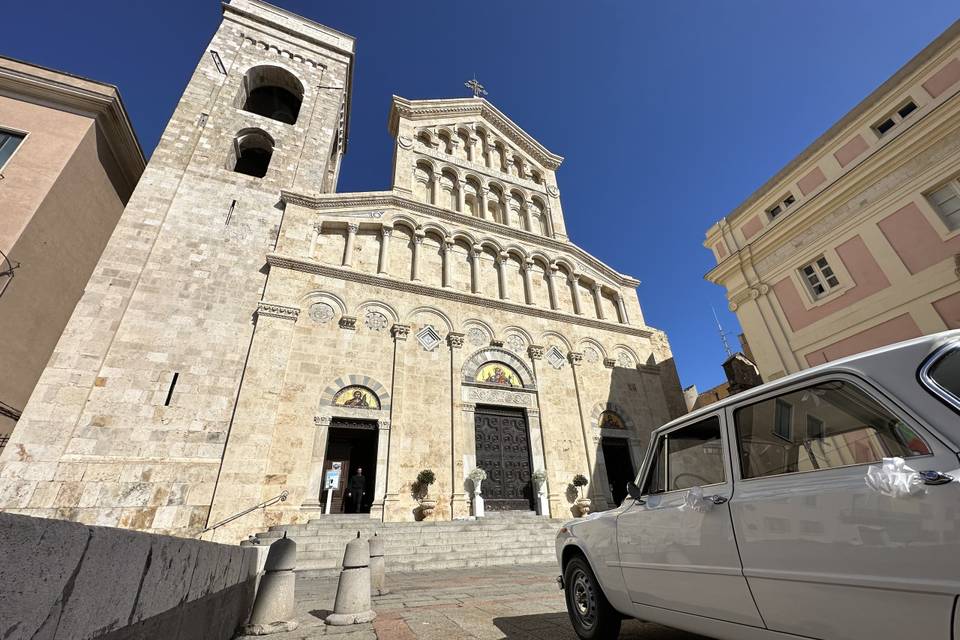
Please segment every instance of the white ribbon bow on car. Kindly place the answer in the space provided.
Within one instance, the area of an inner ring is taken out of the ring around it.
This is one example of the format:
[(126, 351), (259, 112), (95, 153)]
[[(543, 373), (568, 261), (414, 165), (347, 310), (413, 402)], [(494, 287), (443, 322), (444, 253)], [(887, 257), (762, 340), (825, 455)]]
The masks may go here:
[(894, 498), (902, 498), (925, 492), (923, 480), (918, 472), (905, 464), (904, 459), (899, 457), (883, 458), (881, 466), (871, 465), (868, 469), (865, 477), (865, 481), (868, 487), (882, 495)]

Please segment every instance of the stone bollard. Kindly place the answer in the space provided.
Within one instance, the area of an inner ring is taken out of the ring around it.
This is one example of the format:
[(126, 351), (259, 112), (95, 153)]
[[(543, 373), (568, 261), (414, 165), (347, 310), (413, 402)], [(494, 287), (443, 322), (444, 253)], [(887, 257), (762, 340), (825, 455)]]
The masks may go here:
[(381, 539), (376, 532), (373, 537), (369, 538), (370, 571), (371, 579), (371, 591), (372, 595), (382, 596), (388, 594), (389, 590), (385, 584), (385, 544), (382, 538)]
[(343, 561), (343, 567), (339, 580), (333, 613), (326, 618), (326, 624), (340, 626), (370, 622), (377, 616), (371, 607), (371, 582), (369, 565), (370, 561), (369, 544), (361, 540), (359, 530), (357, 536), (346, 545)]
[(240, 630), (242, 635), (260, 636), (294, 630), (299, 626), (295, 618), (295, 577), (296, 543), (285, 536), (271, 544), (266, 559), (265, 572), (260, 582), (249, 623)]

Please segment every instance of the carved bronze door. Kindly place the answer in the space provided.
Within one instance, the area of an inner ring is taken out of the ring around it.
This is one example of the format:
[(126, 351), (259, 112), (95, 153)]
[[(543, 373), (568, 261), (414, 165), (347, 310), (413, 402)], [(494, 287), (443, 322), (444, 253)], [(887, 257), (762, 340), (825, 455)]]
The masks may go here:
[(529, 510), (533, 508), (531, 478), (531, 469), (527, 423), (523, 412), (478, 407), (475, 417), (476, 450), (477, 466), (486, 470), (487, 478), (481, 485), (486, 510)]

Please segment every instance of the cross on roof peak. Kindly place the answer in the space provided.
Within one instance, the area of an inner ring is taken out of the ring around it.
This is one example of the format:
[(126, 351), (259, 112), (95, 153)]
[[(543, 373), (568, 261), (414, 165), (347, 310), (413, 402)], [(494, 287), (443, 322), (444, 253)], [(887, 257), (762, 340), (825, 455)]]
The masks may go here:
[(464, 87), (465, 86), (470, 89), (473, 93), (473, 97), (478, 98), (482, 96), (489, 95), (482, 84), (480, 84), (474, 75), (472, 79), (464, 83)]

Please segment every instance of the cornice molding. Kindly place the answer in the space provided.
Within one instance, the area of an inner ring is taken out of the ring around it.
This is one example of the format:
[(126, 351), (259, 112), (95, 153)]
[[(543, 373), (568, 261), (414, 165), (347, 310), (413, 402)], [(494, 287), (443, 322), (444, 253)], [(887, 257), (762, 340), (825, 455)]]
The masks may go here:
[(575, 244), (554, 239), (477, 218), (410, 199), (392, 191), (307, 195), (281, 189), (281, 198), (283, 202), (315, 210), (325, 210), (358, 207), (389, 208), (403, 209), (414, 212), (435, 217), (464, 227), (512, 238), (526, 243), (548, 247), (555, 250), (572, 254), (578, 259), (619, 286), (635, 288), (640, 284), (639, 280), (618, 272)]
[[(119, 91), (115, 86), (88, 79), (77, 78), (85, 82), (101, 86), (108, 91), (100, 92), (66, 82), (32, 74), (27, 71), (4, 66), (5, 59), (0, 55), (0, 95), (7, 95), (16, 98), (25, 98), (50, 107), (87, 116), (95, 120), (102, 130), (120, 169), (128, 183), (131, 191), (137, 184), (146, 166), (145, 158), (121, 98)], [(67, 78), (72, 77), (57, 70), (38, 68), (53, 73), (59, 74)], [(36, 65), (8, 59), (28, 67)]]
[(275, 253), (268, 253), (266, 257), (269, 266), (335, 278), (442, 299), (551, 320), (563, 323), (584, 326), (600, 330), (646, 338), (652, 337), (654, 332), (651, 328), (617, 324), (509, 302), (501, 300), (496, 300), (450, 290), (358, 272), (317, 262), (312, 260)]
[(260, 300), (257, 307), (257, 315), (296, 321), (299, 317), (300, 309), (296, 307), (292, 307), (284, 305), (269, 303)]
[(555, 172), (563, 161), (563, 157), (551, 152), (484, 98), (463, 98), (432, 100), (410, 100), (394, 95), (387, 125), (392, 136), (397, 136), (400, 117), (415, 121), (447, 116), (476, 116), (483, 119), (544, 167)]

